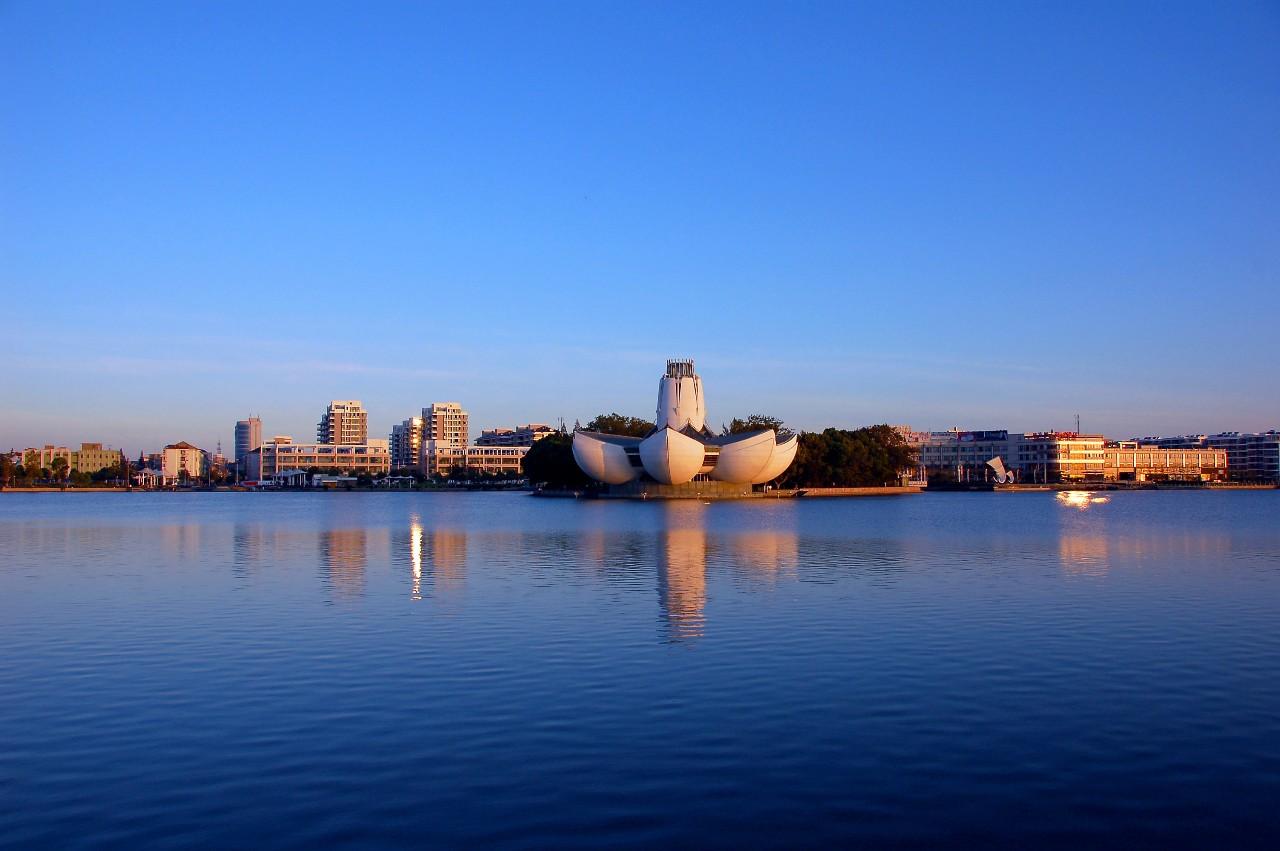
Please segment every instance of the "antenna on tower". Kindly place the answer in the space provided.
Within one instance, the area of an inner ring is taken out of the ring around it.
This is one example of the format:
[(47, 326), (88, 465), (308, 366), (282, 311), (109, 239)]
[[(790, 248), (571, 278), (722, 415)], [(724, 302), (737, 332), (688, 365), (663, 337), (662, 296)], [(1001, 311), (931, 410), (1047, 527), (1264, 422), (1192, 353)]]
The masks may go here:
[(1077, 413), (1075, 416), (1075, 431), (1078, 437), (1081, 432), (1080, 419), (1080, 415)]

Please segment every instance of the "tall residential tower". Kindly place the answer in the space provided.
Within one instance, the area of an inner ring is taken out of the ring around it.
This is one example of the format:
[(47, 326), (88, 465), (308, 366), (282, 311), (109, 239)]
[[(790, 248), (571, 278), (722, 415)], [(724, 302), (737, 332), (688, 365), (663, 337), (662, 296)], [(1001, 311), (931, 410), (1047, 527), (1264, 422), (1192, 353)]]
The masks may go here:
[(367, 440), (367, 413), (359, 400), (332, 400), (317, 426), (317, 442), (324, 444), (364, 444)]

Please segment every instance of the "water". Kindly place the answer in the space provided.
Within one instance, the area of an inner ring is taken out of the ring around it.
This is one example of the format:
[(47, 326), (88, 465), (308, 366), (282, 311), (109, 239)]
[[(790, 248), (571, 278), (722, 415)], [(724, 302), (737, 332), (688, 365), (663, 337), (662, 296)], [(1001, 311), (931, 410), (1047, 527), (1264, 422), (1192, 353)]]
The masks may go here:
[(1275, 846), (1280, 824), (1280, 492), (1137, 492), (1072, 503), (1049, 494), (944, 494), (884, 499), (690, 504), (579, 502), (503, 494), (136, 494), (0, 495), (0, 844), (11, 847), (658, 846), (972, 845), (1067, 846), (1201, 845)]

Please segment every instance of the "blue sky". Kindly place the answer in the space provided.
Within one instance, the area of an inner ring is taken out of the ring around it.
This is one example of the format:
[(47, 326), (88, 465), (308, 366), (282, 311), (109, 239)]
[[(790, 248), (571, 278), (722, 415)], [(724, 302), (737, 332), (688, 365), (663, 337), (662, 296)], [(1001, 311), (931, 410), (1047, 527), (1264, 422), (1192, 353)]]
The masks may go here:
[(308, 436), (329, 398), (362, 398), (378, 434), (433, 400), (460, 400), (472, 413), (473, 429), (616, 410), (648, 416), (665, 357), (696, 358), (714, 422), (761, 410), (802, 428), (905, 422), (921, 428), (1069, 428), (1077, 411), (1086, 429), (1121, 435), (1280, 427), (1275, 341), (1280, 304), (1280, 7), (1275, 4), (816, 3), (182, 4), (0, 2), (0, 281), (10, 313), (0, 343), (0, 445), (99, 440), (134, 451), (181, 439), (228, 448), (234, 419), (257, 412), (267, 432)]

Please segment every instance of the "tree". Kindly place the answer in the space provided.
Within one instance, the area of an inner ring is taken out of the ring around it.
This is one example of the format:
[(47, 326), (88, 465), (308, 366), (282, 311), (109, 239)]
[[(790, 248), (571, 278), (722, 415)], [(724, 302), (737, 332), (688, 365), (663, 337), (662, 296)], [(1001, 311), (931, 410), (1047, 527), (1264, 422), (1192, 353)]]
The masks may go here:
[(794, 487), (859, 487), (880, 486), (896, 481), (901, 473), (915, 465), (915, 451), (898, 431), (887, 425), (877, 425), (852, 431), (829, 428), (820, 433), (801, 433), (795, 460), (783, 477), (784, 485)]
[[(654, 423), (640, 418), (615, 413), (599, 414), (588, 423), (584, 430), (611, 434), (638, 437), (646, 437), (654, 428)], [(552, 438), (544, 438), (541, 442)]]
[(0, 488), (10, 485), (10, 481), (14, 474), (14, 466), (10, 454), (0, 454)]
[(558, 433), (535, 441), (521, 461), (524, 474), (532, 485), (556, 489), (576, 489), (588, 486), (592, 482), (577, 465), (572, 452), (572, 435)]
[(734, 418), (723, 430), (724, 434), (735, 434), (772, 429), (780, 434), (786, 431), (783, 421), (777, 418), (760, 414), (753, 414), (744, 419)]
[(59, 455), (52, 459), (50, 467), (50, 474), (56, 481), (63, 482), (66, 480), (69, 470), (69, 464), (66, 457)]

